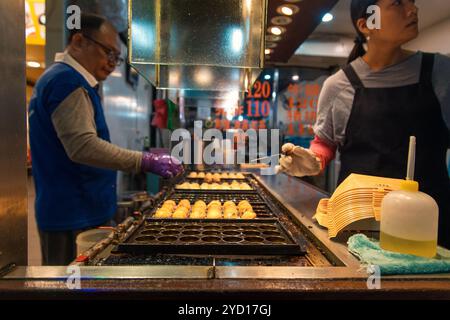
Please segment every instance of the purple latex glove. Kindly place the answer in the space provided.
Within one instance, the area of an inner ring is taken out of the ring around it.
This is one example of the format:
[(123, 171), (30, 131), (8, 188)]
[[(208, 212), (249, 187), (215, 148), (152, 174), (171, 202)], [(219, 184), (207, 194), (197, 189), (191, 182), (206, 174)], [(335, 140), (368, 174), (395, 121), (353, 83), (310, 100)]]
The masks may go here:
[(164, 178), (171, 178), (176, 176), (180, 174), (184, 171), (183, 167), (181, 163), (177, 158), (173, 157), (168, 154), (161, 154), (148, 152), (144, 152), (142, 159), (141, 168), (143, 172), (151, 172), (158, 175), (162, 176)]

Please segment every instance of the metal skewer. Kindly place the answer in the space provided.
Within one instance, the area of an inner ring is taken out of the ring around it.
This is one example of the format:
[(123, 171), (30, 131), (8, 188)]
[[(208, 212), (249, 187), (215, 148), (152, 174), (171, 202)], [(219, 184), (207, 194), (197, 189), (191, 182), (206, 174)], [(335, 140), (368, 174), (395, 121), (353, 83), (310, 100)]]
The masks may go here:
[(272, 157), (284, 155), (283, 153), (279, 153), (281, 154), (276, 154), (269, 156), (267, 156), (251, 160), (250, 162), (255, 162), (261, 160), (272, 158)]

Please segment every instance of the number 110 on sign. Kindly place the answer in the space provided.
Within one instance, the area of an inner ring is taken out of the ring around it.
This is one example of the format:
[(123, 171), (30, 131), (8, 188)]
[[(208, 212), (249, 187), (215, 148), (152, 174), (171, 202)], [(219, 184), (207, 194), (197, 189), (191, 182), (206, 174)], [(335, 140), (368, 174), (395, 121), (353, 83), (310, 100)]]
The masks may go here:
[(257, 101), (248, 100), (247, 103), (247, 116), (252, 117), (268, 117), (270, 113), (270, 109), (271, 105), (269, 101), (265, 100), (263, 101), (255, 100)]

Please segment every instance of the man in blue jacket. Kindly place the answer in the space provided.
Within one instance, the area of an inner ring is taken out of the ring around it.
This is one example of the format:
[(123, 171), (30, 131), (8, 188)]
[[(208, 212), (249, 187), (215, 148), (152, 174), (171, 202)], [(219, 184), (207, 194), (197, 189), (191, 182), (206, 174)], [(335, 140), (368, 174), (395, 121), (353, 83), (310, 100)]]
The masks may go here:
[(55, 62), (42, 76), (37, 83), (29, 107), (30, 140), (33, 163), (33, 173), (36, 190), (36, 199), (35, 208), (40, 237), (44, 265), (67, 265), (76, 257), (75, 239), (80, 232), (104, 224), (112, 218), (116, 210), (116, 170), (130, 172), (152, 172), (167, 178), (180, 174), (183, 170), (179, 161), (171, 156), (127, 150), (111, 144), (110, 137), (98, 89), (99, 82), (104, 81), (122, 61), (118, 34), (114, 27), (102, 17), (94, 15), (81, 15), (81, 30), (71, 31), (68, 46), (65, 52), (56, 55)]

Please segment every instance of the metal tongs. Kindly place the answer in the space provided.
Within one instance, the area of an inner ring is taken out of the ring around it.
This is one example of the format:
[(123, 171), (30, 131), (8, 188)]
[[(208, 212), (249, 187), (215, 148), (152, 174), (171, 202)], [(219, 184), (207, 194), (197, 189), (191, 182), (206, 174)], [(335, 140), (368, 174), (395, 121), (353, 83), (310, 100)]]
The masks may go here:
[(278, 154), (270, 155), (272, 156), (267, 156), (251, 160), (250, 162), (256, 162), (260, 160), (270, 159), (276, 156), (286, 156), (292, 153), (292, 151), (288, 153), (283, 152)]

